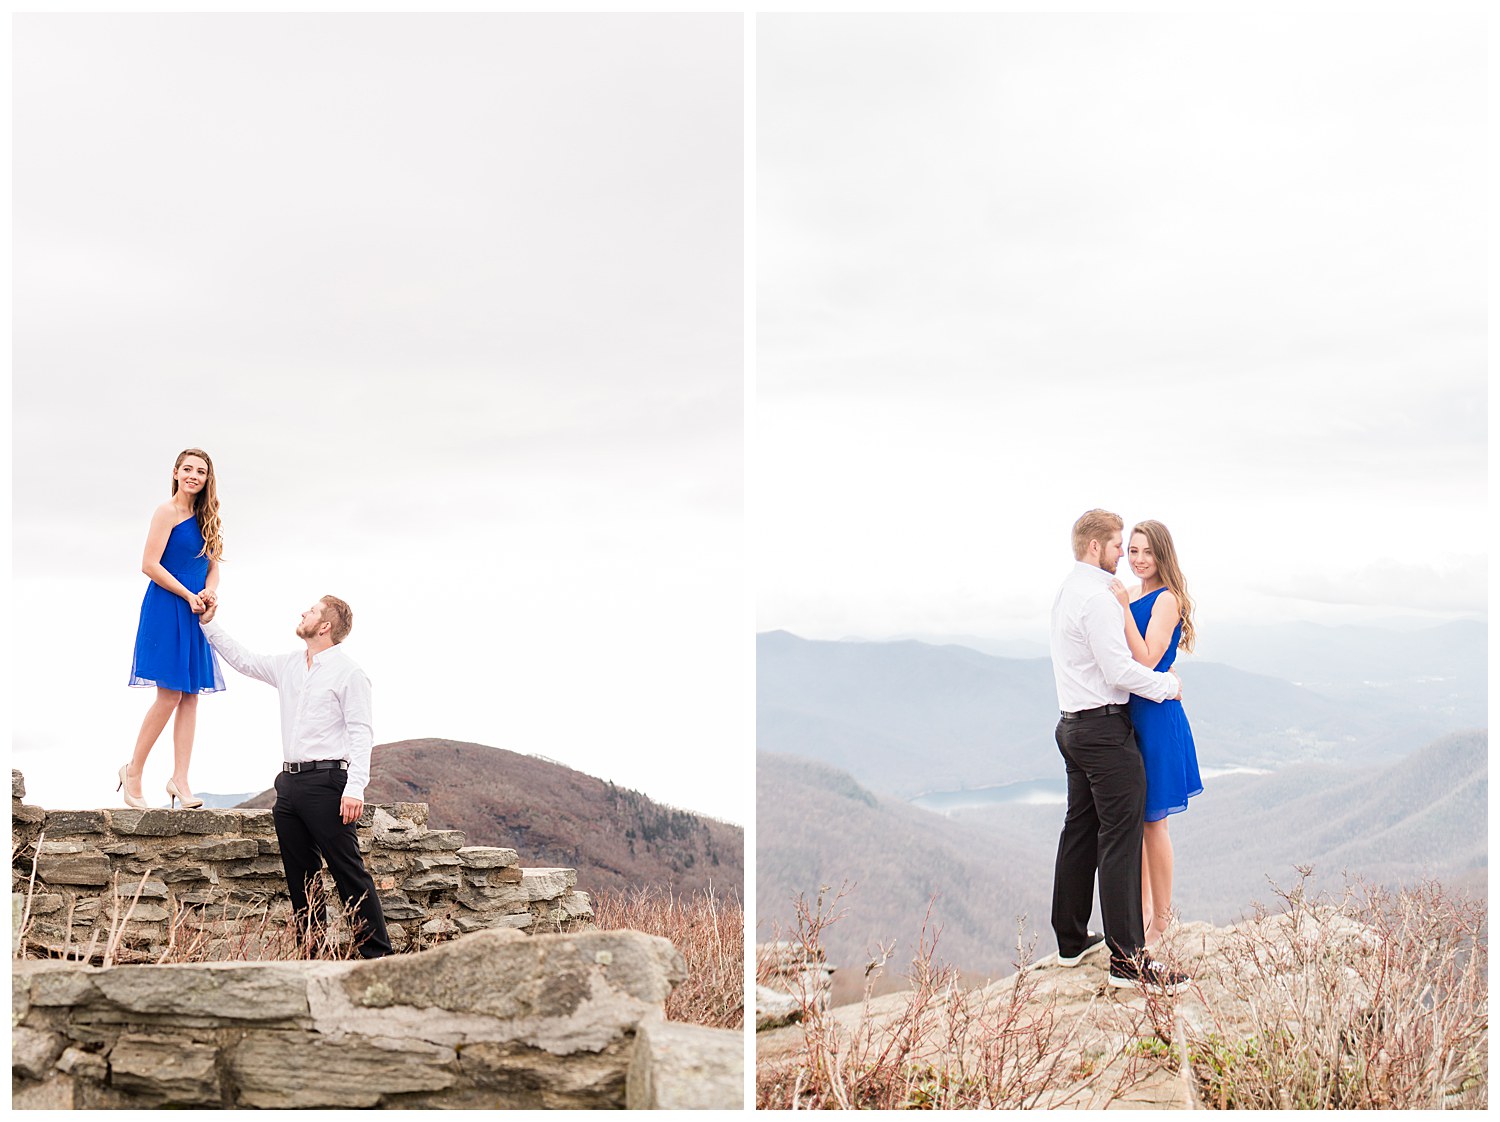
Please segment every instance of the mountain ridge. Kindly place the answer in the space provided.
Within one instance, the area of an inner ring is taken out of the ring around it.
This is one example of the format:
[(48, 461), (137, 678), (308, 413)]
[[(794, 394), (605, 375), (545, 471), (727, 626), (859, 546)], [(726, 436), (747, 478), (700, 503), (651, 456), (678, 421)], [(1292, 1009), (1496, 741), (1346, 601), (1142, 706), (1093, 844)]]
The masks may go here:
[[(758, 914), (764, 924), (789, 921), (792, 898), (852, 880), (860, 885), (845, 903), (849, 914), (824, 935), (835, 961), (845, 967), (864, 962), (871, 945), (909, 938), (919, 929), (928, 899), (937, 896), (933, 920), (943, 926), (943, 957), (966, 970), (997, 974), (1012, 960), (1017, 916), (1025, 915), (1042, 954), (1055, 948), (1049, 922), (1052, 867), (1062, 806), (1007, 805), (943, 816), (873, 792), (849, 775), (820, 762), (762, 751), (757, 758), (758, 855), (756, 882)], [(1345, 871), (1379, 884), (1410, 884), (1433, 876), (1456, 890), (1483, 894), (1487, 885), (1487, 731), (1467, 729), (1419, 747), (1394, 764), (1357, 771), (1320, 764), (1302, 765), (1272, 776), (1239, 776), (1210, 781), (1185, 813), (1169, 819), (1177, 856), (1174, 900), (1186, 921), (1237, 922), (1253, 901), (1272, 902), (1269, 882), (1291, 885), (1298, 866), (1312, 865), (1323, 887), (1336, 887)]]
[[(430, 828), (464, 830), (468, 844), (515, 848), (526, 865), (577, 868), (579, 887), (586, 891), (627, 890), (658, 884), (675, 892), (697, 892), (709, 887), (744, 894), (744, 831), (738, 826), (655, 802), (647, 796), (548, 759), (467, 742), (424, 737), (374, 746), (367, 802), (426, 802)], [(274, 803), (274, 790), (267, 790), (240, 805), (262, 809)]]

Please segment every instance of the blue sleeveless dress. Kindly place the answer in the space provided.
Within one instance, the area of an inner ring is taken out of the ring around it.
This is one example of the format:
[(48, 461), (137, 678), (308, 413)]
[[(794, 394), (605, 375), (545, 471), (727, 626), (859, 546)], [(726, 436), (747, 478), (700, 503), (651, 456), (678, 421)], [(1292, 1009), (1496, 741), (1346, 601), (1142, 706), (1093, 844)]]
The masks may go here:
[[(225, 689), (221, 667), (187, 601), (153, 582), (149, 582), (141, 608), (129, 686), (155, 686), (187, 693), (208, 693)], [(191, 516), (171, 529), (160, 563), (190, 591), (196, 592), (204, 588), (210, 561), (200, 554), (205, 543), (195, 516)]]
[[(1202, 792), (1194, 740), (1181, 702), (1176, 700), (1157, 702), (1132, 694), (1129, 698), (1129, 714), (1134, 726), (1136, 740), (1143, 757), (1147, 781), (1145, 821), (1156, 821), (1187, 809), (1189, 798)], [(1129, 604), (1130, 610), (1142, 634), (1146, 632), (1153, 607), (1163, 587)], [(1182, 627), (1180, 620), (1155, 671), (1164, 672), (1173, 666), (1181, 637)]]

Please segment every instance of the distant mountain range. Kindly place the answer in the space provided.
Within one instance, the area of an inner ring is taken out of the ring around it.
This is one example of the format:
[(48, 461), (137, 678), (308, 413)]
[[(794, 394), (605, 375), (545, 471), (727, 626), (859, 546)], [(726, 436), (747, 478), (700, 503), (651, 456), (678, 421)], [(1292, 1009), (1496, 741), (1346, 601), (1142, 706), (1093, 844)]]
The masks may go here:
[[(885, 642), (811, 641), (782, 631), (757, 636), (757, 745), (761, 750), (816, 759), (846, 771), (877, 792), (909, 798), (920, 793), (1049, 777), (1058, 771), (1053, 731), (1058, 716), (1055, 689), (1049, 660), (1001, 658), (958, 645), (935, 646), (913, 640)], [(1301, 636), (1297, 664), (1319, 663), (1346, 685), (1325, 693), (1265, 674), (1180, 656), (1185, 702), (1205, 766), (1283, 767), (1293, 762), (1357, 763), (1387, 762), (1444, 733), (1485, 724), (1483, 680), (1484, 646), (1466, 627), (1440, 629), (1457, 652), (1436, 657), (1443, 641), (1400, 636), (1432, 664), (1413, 668), (1411, 681), (1364, 688), (1342, 629), (1324, 629), (1341, 637), (1324, 651), (1298, 628), (1287, 632), (1287, 643)], [(1477, 683), (1472, 670), (1458, 674), (1453, 665), (1464, 657), (1481, 668)], [(1448, 678), (1418, 684), (1419, 676)], [(1378, 646), (1361, 640), (1354, 650)]]
[(255, 797), (256, 792), (246, 792), (230, 794), (223, 794), (199, 791), (194, 793), (196, 797), (202, 800), (206, 808), (215, 809), (230, 809), (240, 806), (247, 800)]
[[(374, 746), (367, 802), (428, 802), (431, 828), (464, 830), (469, 844), (511, 847), (520, 853), (523, 864), (535, 867), (558, 866), (578, 869), (578, 888), (592, 892), (660, 885), (681, 893), (707, 888), (744, 894), (744, 834), (740, 827), (659, 804), (643, 795), (541, 758), (476, 744), (423, 738)], [(267, 790), (240, 805), (264, 808), (274, 803), (274, 791)]]
[(1244, 670), (1288, 680), (1331, 697), (1376, 702), (1385, 710), (1398, 702), (1425, 713), (1448, 714), (1457, 728), (1487, 725), (1487, 624), (1466, 620), (1425, 627), (1326, 626), (1309, 623), (1225, 626), (1204, 635), (1199, 649), (1200, 657)]
[(933, 916), (943, 928), (940, 945), (945, 959), (997, 977), (1010, 972), (1015, 953), (1017, 916), (1029, 916), (1031, 927), (1047, 927), (1052, 857), (1043, 846), (1009, 832), (1003, 819), (977, 823), (952, 820), (870, 792), (845, 773), (818, 763), (769, 753), (757, 756), (757, 942), (787, 936), (795, 916), (791, 901), (801, 894), (811, 905), (825, 885), (828, 900), (846, 883), (852, 889), (842, 904), (849, 914), (829, 928), (823, 939), (833, 964), (849, 971), (863, 966), (884, 941), (896, 944), (895, 966), (905, 965), (930, 900), (937, 895)]
[[(907, 949), (918, 933), (929, 898), (938, 896), (933, 919), (942, 926), (942, 957), (972, 972), (1004, 975), (1014, 957), (1018, 916), (1038, 939), (1039, 954), (1055, 949), (1049, 918), (1053, 859), (1063, 814), (1062, 806), (1013, 805), (944, 816), (871, 792), (845, 773), (811, 761), (762, 752), (757, 758), (757, 940), (791, 921), (796, 895), (812, 900), (821, 886), (858, 882), (846, 903), (849, 912), (824, 938), (836, 966), (859, 968), (876, 944), (893, 941)], [(1176, 857), (1175, 900), (1185, 919), (1227, 924), (1245, 916), (1256, 902), (1273, 903), (1270, 881), (1289, 888), (1300, 864), (1315, 867), (1318, 886), (1337, 892), (1345, 871), (1388, 886), (1434, 876), (1455, 889), (1484, 893), (1487, 873), (1487, 733), (1473, 731), (1444, 737), (1386, 768), (1353, 770), (1312, 765), (1265, 777), (1235, 776), (1208, 781), (1185, 813), (1170, 819)]]
[[(1376, 625), (1325, 625), (1306, 622), (1267, 624), (1231, 624), (1210, 627), (1200, 638), (1196, 657), (1337, 695), (1360, 695), (1373, 691), (1404, 690), (1421, 705), (1436, 707), (1448, 702), (1469, 705), (1455, 716), (1460, 725), (1484, 725), (1483, 702), (1486, 677), (1487, 624), (1473, 619), (1436, 624), (1410, 617), (1389, 619)], [(1046, 640), (989, 637), (967, 634), (905, 634), (878, 641), (916, 640), (934, 646), (958, 645), (987, 654), (1012, 659), (1049, 658)]]
[[(907, 802), (917, 795), (1061, 779), (1063, 770), (1053, 738), (1057, 702), (1049, 660), (999, 657), (956, 644), (936, 645), (913, 640), (820, 642), (774, 631), (758, 636), (757, 914), (764, 924), (789, 918), (791, 897), (857, 879), (848, 917), (828, 933), (828, 943), (846, 966), (858, 965), (874, 942), (915, 939), (928, 898), (936, 892), (946, 958), (971, 971), (1004, 972), (1012, 956), (1020, 914), (1048, 949), (1051, 871), (1063, 807), (1014, 802), (933, 814)], [(1272, 896), (1269, 881), (1290, 886), (1299, 865), (1315, 867), (1321, 886), (1338, 889), (1344, 871), (1389, 885), (1432, 876), (1457, 889), (1484, 892), (1487, 872), (1487, 731), (1484, 624), (1460, 623), (1425, 629), (1286, 627), (1225, 629), (1212, 651), (1244, 660), (1242, 667), (1181, 658), (1187, 708), (1204, 770), (1249, 767), (1264, 774), (1212, 774), (1188, 811), (1170, 820), (1177, 856), (1177, 903), (1187, 919), (1229, 923)]]

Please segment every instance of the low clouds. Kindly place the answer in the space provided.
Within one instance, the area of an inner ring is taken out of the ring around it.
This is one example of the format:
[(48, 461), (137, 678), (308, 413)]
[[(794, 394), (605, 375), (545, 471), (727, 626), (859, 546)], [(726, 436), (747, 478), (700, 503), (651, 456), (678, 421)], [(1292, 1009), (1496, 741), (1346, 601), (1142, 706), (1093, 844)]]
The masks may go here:
[(1253, 591), (1293, 601), (1305, 601), (1319, 604), (1376, 607), (1385, 612), (1402, 611), (1467, 614), (1485, 611), (1488, 579), (1484, 557), (1458, 557), (1425, 564), (1390, 561), (1377, 565), (1363, 565), (1340, 572), (1334, 569), (1294, 571), (1278, 574), (1254, 587)]
[[(150, 509), (166, 498), (173, 456), (190, 444), (208, 449), (219, 473), (227, 544), (223, 621), (251, 646), (277, 650), (309, 599), (334, 589), (356, 606), (358, 656), (377, 683), (377, 737), (451, 736), (548, 755), (671, 803), (745, 821), (748, 795), (683, 764), (707, 744), (736, 745), (742, 736), (743, 254), (742, 19), (737, 15), (21, 15), (15, 32), (14, 574), (33, 653), (17, 682), (16, 742), (33, 744), (71, 696), (110, 697), (79, 743), (129, 745), (146, 700), (122, 684), (144, 577), (137, 575)], [(205, 790), (259, 789), (276, 754), (250, 682), (205, 705), (194, 781)], [(101, 792), (54, 795), (49, 805), (100, 805)], [(658, 704), (661, 681), (681, 685), (680, 704)], [(98, 645), (85, 662), (71, 653), (84, 633)]]
[[(1307, 20), (1290, 39), (1280, 23), (1248, 17), (987, 15), (764, 18), (759, 37), (759, 441), (759, 491), (765, 502), (761, 625), (811, 633), (935, 630), (967, 616), (970, 630), (1014, 628), (1017, 604), (1044, 619), (1068, 523), (1094, 504), (1169, 522), (1222, 618), (1258, 618), (1268, 606), (1255, 589), (1293, 563), (1326, 597), (1340, 594), (1351, 551), (1380, 570), (1420, 540), (1424, 552), (1478, 564), (1469, 528), (1485, 504), (1484, 55), (1473, 19)], [(1483, 612), (1484, 586), (1465, 580), (1443, 595), (1448, 611)], [(1359, 581), (1358, 604), (1399, 613), (1400, 595)], [(1295, 618), (1307, 605), (1278, 599), (1269, 606)]]

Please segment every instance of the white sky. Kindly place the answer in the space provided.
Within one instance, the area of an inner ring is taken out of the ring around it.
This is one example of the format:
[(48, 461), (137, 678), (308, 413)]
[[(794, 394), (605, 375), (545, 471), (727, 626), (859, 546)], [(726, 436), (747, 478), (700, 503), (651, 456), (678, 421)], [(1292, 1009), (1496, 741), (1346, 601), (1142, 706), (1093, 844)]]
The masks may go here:
[[(442, 736), (546, 755), (672, 804), (744, 823), (750, 814), (748, 652), (742, 525), (742, 25), (739, 16), (128, 16), (16, 17), (15, 28), (15, 211), (13, 764), (26, 772), (29, 799), (51, 806), (108, 805), (151, 695), (125, 687), (144, 578), (138, 571), (150, 511), (167, 497), (173, 457), (188, 445), (208, 449), (218, 472), (227, 542), (220, 621), (259, 650), (294, 649), (297, 614), (324, 592), (347, 598), (357, 617), (349, 648), (375, 681), (376, 741)], [(203, 700), (192, 777), (200, 791), (251, 791), (269, 786), (281, 752), (273, 692), (226, 669), (229, 690)], [(172, 746), (166, 733), (147, 764), (147, 799), (163, 802)]]
[(762, 17), (757, 28), (758, 439), (754, 482), (759, 626), (823, 638), (926, 632), (1044, 637), (1050, 599), (1070, 563), (1070, 523), (1094, 505), (1172, 528), (1205, 629), (1216, 621), (1356, 621), (1411, 614), (1437, 619), (1485, 614), (1486, 166), (1484, 25), (1477, 17), (1281, 16), (1256, 17), (1052, 15)]

